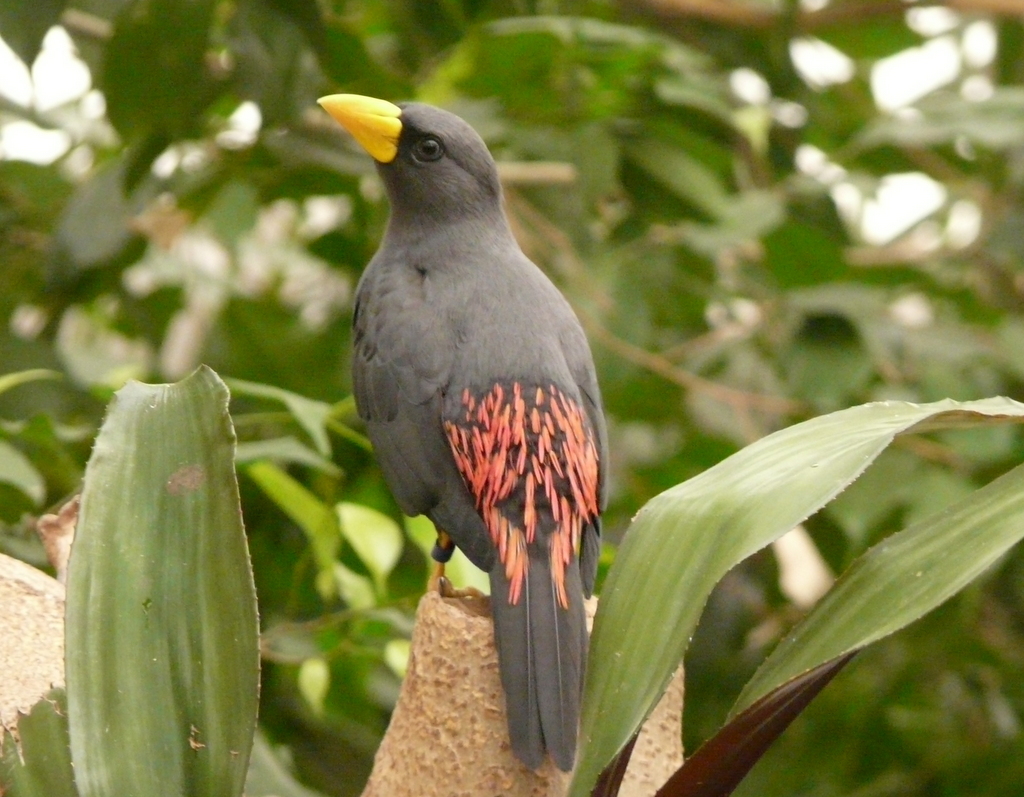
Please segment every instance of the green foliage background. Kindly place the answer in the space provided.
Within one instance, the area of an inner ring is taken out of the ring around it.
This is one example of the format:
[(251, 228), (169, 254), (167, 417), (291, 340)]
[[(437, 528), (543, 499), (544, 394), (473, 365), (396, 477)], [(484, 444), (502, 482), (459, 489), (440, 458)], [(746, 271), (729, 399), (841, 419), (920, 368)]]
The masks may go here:
[[(611, 425), (611, 543), (646, 499), (787, 423), (864, 401), (1021, 396), (1024, 381), (1024, 33), (1021, 17), (990, 16), (999, 3), (959, 0), (944, 32), (923, 33), (919, 7), (888, 0), (801, 4), (752, 0), (599, 2), (212, 0), (16, 0), (0, 6), (0, 36), (30, 64), (49, 25), (64, 24), (102, 95), (41, 112), (0, 99), (0, 124), (23, 120), (68, 133), (71, 151), (49, 166), (0, 159), (0, 373), (48, 367), (64, 378), (10, 386), (0, 394), (0, 550), (42, 565), (31, 519), (75, 493), (106, 399), (126, 378), (177, 379), (201, 360), (232, 379), (243, 505), (265, 634), (261, 731), (304, 783), (329, 795), (358, 794), (397, 693), (415, 602), (424, 585), (431, 529), (401, 518), (379, 476), (348, 401), (349, 299), (361, 269), (374, 250), (388, 212), (370, 162), (313, 103), (323, 93), (347, 91), (441, 103), (474, 123), (503, 165), (509, 212), (524, 247), (570, 297), (591, 337)], [(822, 695), (741, 788), (749, 795), (1012, 795), (1024, 778), (1024, 558), (1016, 551), (989, 577), (908, 630), (864, 652)], [(839, 571), (881, 536), (962, 496), (1024, 457), (1019, 430), (1004, 428), (903, 439), (807, 528), (833, 571)], [(769, 550), (731, 573), (713, 596), (688, 657), (687, 748), (712, 733), (754, 668), (800, 613), (778, 588), (778, 564)], [(872, 69), (884, 57), (942, 40), (958, 48), (987, 22), (998, 44), (990, 62), (963, 60), (959, 76), (898, 112), (880, 111), (871, 91)], [(943, 188), (936, 209), (894, 238), (881, 241), (862, 225), (871, 201), (903, 173), (926, 174)], [(818, 87), (796, 68), (793, 42), (824, 40), (853, 59), (850, 79)], [(259, 108), (259, 133), (247, 134), (243, 102)]]

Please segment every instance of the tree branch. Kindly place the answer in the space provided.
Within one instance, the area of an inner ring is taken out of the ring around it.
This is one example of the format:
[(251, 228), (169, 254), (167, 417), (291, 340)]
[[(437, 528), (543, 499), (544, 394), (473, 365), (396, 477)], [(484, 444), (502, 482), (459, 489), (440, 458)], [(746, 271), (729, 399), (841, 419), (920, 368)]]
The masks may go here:
[[(375, 757), (373, 771), (362, 797), (448, 797), (456, 792), (464, 797), (563, 797), (570, 776), (557, 770), (549, 759), (534, 773), (518, 761), (511, 751), (488, 597), (445, 599), (430, 591), (420, 602), (413, 633), (409, 667), (387, 732)], [(665, 695), (642, 728), (620, 791), (621, 797), (650, 797), (682, 763), (681, 728), (683, 681), (681, 668)], [(592, 618), (597, 601), (588, 601), (588, 616)]]
[[(635, 12), (651, 14), (667, 19), (699, 19), (713, 23), (756, 29), (767, 29), (775, 26), (783, 17), (784, 13), (740, 0), (633, 0), (625, 5)], [(832, 5), (816, 11), (799, 11), (795, 17), (795, 29), (801, 32), (811, 32), (818, 29), (860, 22), (874, 17), (901, 16), (909, 9), (904, 0), (861, 0)], [(935, 3), (966, 14), (990, 14), (1002, 16), (1024, 16), (1020, 0), (939, 0)]]

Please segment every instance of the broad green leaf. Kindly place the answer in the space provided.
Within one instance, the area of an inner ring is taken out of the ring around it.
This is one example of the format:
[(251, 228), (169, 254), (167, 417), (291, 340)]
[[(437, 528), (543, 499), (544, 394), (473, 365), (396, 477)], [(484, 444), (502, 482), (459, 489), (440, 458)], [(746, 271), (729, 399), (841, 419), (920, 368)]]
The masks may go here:
[(309, 434), (319, 452), (326, 457), (331, 456), (331, 448), (326, 429), (326, 425), (333, 408), (327, 403), (310, 399), (295, 393), (273, 386), (236, 379), (227, 379), (227, 384), (235, 395), (246, 395), (278, 401), (284, 404), (300, 426)]
[(321, 594), (325, 599), (336, 594), (333, 577), (335, 560), (340, 544), (340, 537), (337, 517), (331, 508), (301, 484), (276, 465), (267, 461), (257, 461), (246, 467), (246, 472), (288, 517), (292, 519), (305, 533), (310, 543), (319, 574), (316, 583)]
[(23, 371), (8, 373), (0, 377), (0, 394), (4, 393), (18, 386), (40, 380), (58, 380), (62, 378), (62, 374), (56, 371), (45, 369), (32, 369)]
[(635, 731), (664, 690), (684, 654), (708, 594), (727, 571), (816, 512), (859, 475), (900, 432), (1024, 419), (1024, 404), (999, 398), (971, 402), (944, 401), (921, 405), (893, 401), (868, 404), (819, 417), (769, 435), (689, 481), (661, 493), (641, 509), (627, 533), (603, 589), (592, 638), (582, 713), (578, 767), (569, 791), (573, 797), (587, 795), (601, 771)]
[(977, 578), (1024, 536), (1024, 464), (948, 508), (881, 541), (854, 562), (808, 616), (777, 647), (744, 688), (733, 711), (742, 710), (780, 684), (816, 666), (863, 647), (901, 629), (931, 611)]
[(257, 460), (264, 459), (276, 462), (306, 465), (336, 478), (342, 475), (341, 469), (331, 461), (310, 448), (291, 435), (275, 438), (239, 443), (236, 449), (236, 461), (240, 464), (246, 464)]
[(11, 731), (3, 729), (0, 740), (0, 792), (8, 797), (79, 797), (75, 787), (68, 736), (67, 700), (63, 689), (55, 689), (38, 701), (29, 713), (19, 717), (17, 727), (19, 741), (15, 741)]
[(403, 537), (398, 524), (388, 516), (369, 507), (353, 503), (341, 502), (336, 507), (342, 535), (354, 550), (373, 577), (377, 594), (383, 597), (386, 593), (387, 578), (401, 555), (403, 544)]
[(12, 485), (26, 495), (38, 506), (44, 500), (46, 490), (44, 479), (24, 454), (6, 441), (0, 440), (0, 482)]
[(228, 412), (228, 390), (213, 371), (203, 367), (173, 386), (129, 383), (116, 394), (98, 436), (86, 472), (76, 537), (69, 565), (66, 619), (66, 673), (71, 744), (77, 784), (82, 797), (161, 794), (170, 797), (230, 797), (241, 794), (254, 732), (259, 682), (259, 657), (256, 600), (234, 471), (234, 434)]

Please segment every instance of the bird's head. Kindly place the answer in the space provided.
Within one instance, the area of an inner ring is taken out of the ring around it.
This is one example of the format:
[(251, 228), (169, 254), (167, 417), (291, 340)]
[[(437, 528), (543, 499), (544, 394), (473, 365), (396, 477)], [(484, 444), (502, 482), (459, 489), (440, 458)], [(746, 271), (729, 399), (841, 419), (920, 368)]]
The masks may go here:
[(456, 115), (432, 106), (419, 103), (393, 103), (360, 95), (338, 94), (320, 98), (319, 104), (354, 137), (375, 160), (395, 215), (434, 225), (439, 222), (453, 222), (469, 217), (501, 213), (501, 190), (494, 161), (482, 139), (470, 125)]

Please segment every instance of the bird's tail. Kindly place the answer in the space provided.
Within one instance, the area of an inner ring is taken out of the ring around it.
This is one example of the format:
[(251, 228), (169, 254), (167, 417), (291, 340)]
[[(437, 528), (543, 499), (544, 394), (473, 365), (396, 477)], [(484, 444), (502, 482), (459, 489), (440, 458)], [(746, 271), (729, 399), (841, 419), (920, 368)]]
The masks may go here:
[(571, 771), (575, 757), (583, 676), (585, 670), (588, 641), (579, 564), (574, 558), (565, 571), (565, 593), (568, 597), (569, 608), (560, 606), (545, 546), (529, 545), (530, 560), (522, 591), (514, 605), (509, 602), (509, 582), (502, 563), (497, 561), (490, 574), (495, 635), (506, 702), (510, 740), (516, 756), (531, 769), (539, 769), (546, 749), (560, 770)]

